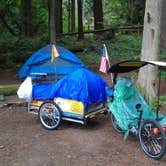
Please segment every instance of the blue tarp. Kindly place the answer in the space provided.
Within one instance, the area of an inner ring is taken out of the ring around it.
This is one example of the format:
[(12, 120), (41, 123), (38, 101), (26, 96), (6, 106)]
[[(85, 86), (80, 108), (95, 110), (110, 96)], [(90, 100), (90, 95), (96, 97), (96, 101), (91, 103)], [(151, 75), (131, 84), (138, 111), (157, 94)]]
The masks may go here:
[(39, 84), (33, 85), (33, 98), (38, 99), (52, 99), (56, 97), (58, 97), (75, 100), (80, 101), (84, 103), (85, 108), (90, 104), (108, 100), (107, 99), (106, 89), (107, 83), (100, 76), (88, 70), (89, 69), (81, 68), (83, 69), (79, 69), (71, 74), (68, 75), (64, 77), (57, 82), (49, 84)]
[(39, 50), (33, 54), (32, 55), (26, 62), (19, 71), (18, 74), (20, 78), (25, 78), (28, 76), (32, 76), (32, 74), (42, 74), (55, 75), (66, 75), (73, 72), (74, 71), (79, 68), (84, 67), (84, 65), (79, 58), (76, 57), (73, 53), (66, 49), (60, 46), (56, 46), (57, 52), (58, 50), (59, 56), (54, 60), (53, 64), (50, 60), (51, 60), (52, 46), (53, 45), (49, 44)]

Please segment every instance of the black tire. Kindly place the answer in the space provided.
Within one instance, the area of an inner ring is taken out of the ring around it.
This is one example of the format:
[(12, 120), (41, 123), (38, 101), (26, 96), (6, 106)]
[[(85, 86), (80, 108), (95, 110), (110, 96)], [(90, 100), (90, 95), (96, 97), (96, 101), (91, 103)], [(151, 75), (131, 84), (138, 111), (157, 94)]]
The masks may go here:
[(141, 145), (142, 148), (145, 154), (150, 157), (157, 160), (162, 158), (165, 153), (166, 149), (166, 139), (165, 134), (162, 127), (161, 126), (156, 120), (150, 119), (149, 120), (145, 120), (141, 123), (139, 131), (139, 138)]
[(61, 111), (58, 105), (55, 103), (51, 101), (46, 101), (48, 102), (45, 102), (40, 106), (38, 114), (39, 119), (43, 127), (49, 130), (54, 130), (58, 128), (60, 124), (62, 118)]
[(121, 133), (125, 133), (124, 132), (119, 126), (117, 123), (117, 121), (114, 115), (113, 114), (112, 112), (111, 114), (111, 120), (113, 127), (117, 132), (123, 134)]

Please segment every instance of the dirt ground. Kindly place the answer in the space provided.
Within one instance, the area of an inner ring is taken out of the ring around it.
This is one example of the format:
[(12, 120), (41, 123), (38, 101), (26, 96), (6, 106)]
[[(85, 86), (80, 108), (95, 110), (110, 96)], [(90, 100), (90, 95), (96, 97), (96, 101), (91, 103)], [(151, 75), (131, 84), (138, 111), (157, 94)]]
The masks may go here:
[[(50, 131), (42, 128), (36, 115), (28, 114), (25, 106), (18, 106), (10, 105), (6, 107), (0, 108), (0, 166), (123, 166), (144, 166), (142, 165), (150, 166), (157, 165), (162, 166), (166, 166), (166, 154), (160, 161), (156, 161), (146, 156), (142, 150), (139, 141), (134, 136), (130, 135), (128, 139), (124, 140), (122, 135), (118, 134), (113, 128), (110, 120), (110, 116), (101, 114), (92, 119), (86, 126), (80, 124), (63, 121), (58, 130)], [(7, 77), (5, 82), (5, 75), (0, 82), (2, 85), (10, 82), (17, 83), (16, 80), (11, 81), (11, 77)], [(17, 95), (7, 97), (5, 103), (9, 100), (17, 100)]]

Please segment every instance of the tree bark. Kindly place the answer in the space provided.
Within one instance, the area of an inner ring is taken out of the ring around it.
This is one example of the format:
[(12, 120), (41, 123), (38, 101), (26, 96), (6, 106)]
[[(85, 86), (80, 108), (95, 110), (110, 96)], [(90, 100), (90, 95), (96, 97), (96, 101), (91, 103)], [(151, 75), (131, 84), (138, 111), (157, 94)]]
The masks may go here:
[(55, 3), (55, 23), (56, 29), (55, 27), (56, 33), (56, 34), (60, 34), (63, 33), (63, 25), (62, 10), (62, 0), (56, 0)]
[(31, 25), (32, 27), (31, 20), (31, 0), (21, 0), (21, 35), (24, 36), (30, 36), (31, 34)]
[(55, 44), (56, 42), (56, 33), (55, 18), (55, 11), (56, 13), (55, 8), (55, 1), (57, 0), (48, 0), (48, 12), (49, 10), (48, 15), (49, 19), (48, 17), (49, 21), (48, 22), (49, 26), (48, 24), (49, 30), (50, 43)]
[(103, 29), (104, 25), (103, 27), (103, 11), (102, 4), (102, 0), (93, 0), (94, 10), (94, 26), (95, 30), (102, 29)]
[(78, 40), (81, 39), (85, 38), (84, 37), (83, 31), (83, 27), (82, 14), (82, 0), (77, 0), (78, 10)]
[(71, 0), (68, 0), (68, 32), (71, 32)]
[(128, 12), (126, 13), (128, 13), (127, 16), (127, 23), (130, 25), (132, 25), (133, 21), (132, 23), (133, 13), (133, 0), (128, 0), (127, 3)]
[(75, 32), (75, 0), (71, 0), (71, 32)]
[[(144, 18), (144, 25), (143, 36), (142, 47), (141, 56), (142, 54), (141, 60), (157, 60), (159, 59), (160, 49), (160, 44), (161, 24), (161, 16), (162, 0), (147, 0), (146, 2), (146, 6)], [(139, 73), (138, 82), (141, 87), (144, 91), (145, 92), (145, 96), (148, 102), (151, 103), (152, 100), (155, 96), (156, 98), (157, 93), (158, 81), (157, 83), (158, 72), (157, 68), (150, 65), (141, 69)]]

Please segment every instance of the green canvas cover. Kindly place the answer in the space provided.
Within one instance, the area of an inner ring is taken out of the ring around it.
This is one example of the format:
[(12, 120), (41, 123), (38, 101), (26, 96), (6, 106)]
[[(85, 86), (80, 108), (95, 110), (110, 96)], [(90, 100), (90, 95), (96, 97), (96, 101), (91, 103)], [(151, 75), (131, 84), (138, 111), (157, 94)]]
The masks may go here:
[[(122, 130), (124, 130), (126, 135), (128, 135), (130, 127), (133, 126), (137, 129), (138, 129), (139, 112), (137, 112), (136, 106), (137, 104), (141, 104), (141, 108), (143, 111), (143, 116), (142, 114), (143, 119), (154, 119), (156, 118), (156, 114), (153, 112), (151, 108), (146, 102), (139, 92), (133, 85), (133, 81), (131, 78), (125, 77), (119, 77), (119, 78), (115, 86), (114, 94), (114, 98), (113, 102), (110, 102), (108, 103), (109, 109), (113, 114), (116, 119), (119, 126)], [(162, 126), (166, 126), (166, 118), (164, 115), (160, 114), (159, 113), (159, 118), (161, 118), (161, 120), (160, 122)]]

